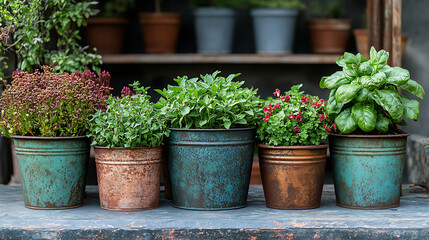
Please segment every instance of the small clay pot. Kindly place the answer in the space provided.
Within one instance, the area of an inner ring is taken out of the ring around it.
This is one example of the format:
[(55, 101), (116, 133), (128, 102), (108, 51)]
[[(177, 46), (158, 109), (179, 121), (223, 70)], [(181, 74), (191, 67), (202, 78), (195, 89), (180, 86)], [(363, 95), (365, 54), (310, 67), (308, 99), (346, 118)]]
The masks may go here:
[(175, 53), (176, 51), (177, 44), (181, 21), (181, 15), (176, 13), (140, 13), (140, 23), (142, 31), (145, 48), (145, 53)]
[(347, 46), (349, 39), (352, 25), (352, 21), (348, 19), (310, 19), (307, 23), (309, 31), (311, 44), (314, 53), (321, 53), (330, 54), (342, 53), (346, 51)]
[(93, 47), (97, 48), (97, 53), (102, 55), (107, 54), (119, 54), (123, 52), (124, 41), (125, 37), (126, 26), (128, 25), (129, 21), (123, 18), (91, 18), (87, 20), (88, 25), (85, 29), (85, 34), (87, 43), (92, 51)]

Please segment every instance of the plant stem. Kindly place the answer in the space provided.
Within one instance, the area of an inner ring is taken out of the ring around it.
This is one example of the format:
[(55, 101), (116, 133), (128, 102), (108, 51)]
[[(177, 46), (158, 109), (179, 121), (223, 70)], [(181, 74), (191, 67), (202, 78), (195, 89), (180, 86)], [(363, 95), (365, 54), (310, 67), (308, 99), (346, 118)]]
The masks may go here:
[(155, 0), (155, 12), (157, 13), (161, 13), (161, 0)]

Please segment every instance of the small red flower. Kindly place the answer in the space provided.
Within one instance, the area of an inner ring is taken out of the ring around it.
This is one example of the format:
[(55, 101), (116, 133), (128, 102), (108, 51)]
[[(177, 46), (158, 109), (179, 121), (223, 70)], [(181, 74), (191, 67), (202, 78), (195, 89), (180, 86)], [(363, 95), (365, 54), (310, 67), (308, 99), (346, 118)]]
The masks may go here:
[(267, 112), (267, 115), (270, 116), (271, 116), (272, 113), (271, 112)]
[(301, 121), (302, 119), (300, 115), (297, 115), (295, 119), (297, 121)]
[(288, 116), (288, 119), (294, 119), (295, 117), (295, 115), (291, 114)]
[(327, 131), (330, 131), (330, 128), (328, 126)]
[(326, 128), (327, 125), (326, 124), (322, 124), (324, 125), (322, 126)]
[(269, 110), (268, 109), (265, 105), (263, 108), (264, 113), (265, 112)]
[(285, 96), (283, 100), (283, 101), (288, 102), (290, 102), (290, 96)]
[(293, 132), (295, 133), (299, 132), (299, 127), (295, 126), (297, 127), (294, 127)]
[(278, 89), (277, 88), (273, 94), (275, 97), (277, 95), (278, 98), (280, 95), (280, 90)]
[(270, 117), (269, 115), (266, 115), (263, 120), (264, 121), (268, 121)]
[(333, 125), (335, 132), (337, 129), (336, 125), (334, 123)]
[(321, 114), (318, 115), (318, 116), (321, 121), (325, 120), (325, 115)]
[(276, 109), (276, 108), (280, 108), (280, 104), (278, 103), (276, 103), (273, 108)]
[(304, 96), (302, 96), (300, 100), (301, 102), (307, 104), (310, 100), (311, 99)]

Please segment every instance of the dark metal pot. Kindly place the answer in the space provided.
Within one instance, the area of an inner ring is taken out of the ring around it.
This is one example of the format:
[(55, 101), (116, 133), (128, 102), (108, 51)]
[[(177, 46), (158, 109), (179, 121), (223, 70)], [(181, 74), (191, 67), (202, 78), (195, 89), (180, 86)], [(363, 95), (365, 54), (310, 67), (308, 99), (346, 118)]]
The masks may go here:
[(343, 207), (361, 209), (382, 209), (396, 207), (400, 206), (400, 192), (403, 174), (404, 160), (408, 134), (388, 135), (346, 135), (332, 134), (329, 139), (330, 143), (330, 150), (333, 167), (334, 181), (337, 205)]
[(100, 200), (100, 207), (107, 210), (126, 211), (144, 210), (157, 208), (159, 204), (160, 181), (162, 168), (162, 147), (151, 148), (149, 147), (133, 148), (116, 148), (94, 147)]
[(267, 207), (278, 209), (310, 209), (319, 207), (322, 193), (325, 173), (327, 151), (328, 145), (326, 144), (314, 146), (271, 146), (259, 144), (259, 157), (262, 180)]
[(88, 137), (38, 137), (12, 136), (15, 146), (19, 170), (21, 178), (24, 196), (24, 200), (26, 208), (41, 209), (63, 209), (81, 207), (83, 203), (85, 189), (87, 169), (90, 149)]
[(247, 128), (224, 130), (226, 129), (171, 129), (170, 137), (167, 140), (167, 157), (172, 189), (173, 205), (178, 208), (196, 210), (221, 210), (241, 208), (246, 206), (251, 171), (254, 152), (255, 140), (255, 129)]

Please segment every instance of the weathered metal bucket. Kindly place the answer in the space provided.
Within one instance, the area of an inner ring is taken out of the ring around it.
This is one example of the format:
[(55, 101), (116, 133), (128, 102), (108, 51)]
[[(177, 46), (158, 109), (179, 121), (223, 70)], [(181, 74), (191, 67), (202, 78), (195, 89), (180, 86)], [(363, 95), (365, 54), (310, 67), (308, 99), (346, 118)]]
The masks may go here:
[(329, 139), (334, 178), (337, 205), (343, 207), (361, 209), (381, 209), (397, 207), (400, 205), (400, 192), (403, 174), (404, 158), (406, 150), (406, 142), (408, 134), (388, 135), (344, 135), (332, 134)]
[(241, 208), (246, 206), (249, 184), (254, 152), (255, 140), (255, 129), (247, 128), (225, 130), (223, 129), (171, 129), (170, 137), (167, 140), (167, 157), (170, 176), (173, 201), (173, 205), (178, 208), (194, 210), (223, 210)]
[(293, 210), (318, 208), (320, 204), (323, 187), (325, 172), (327, 151), (328, 145), (326, 144), (315, 146), (271, 146), (259, 144), (259, 157), (262, 181), (267, 207), (278, 209), (295, 209)]
[(100, 202), (100, 207), (107, 210), (126, 211), (131, 211), (153, 209), (158, 207), (159, 203), (160, 182), (162, 167), (162, 147), (151, 148), (149, 147), (133, 148), (116, 148), (94, 147)]
[(18, 163), (23, 189), (25, 206), (34, 209), (63, 209), (74, 208), (82, 206), (84, 197), (85, 189), (87, 168), (90, 150), (89, 141), (88, 137), (37, 137), (13, 136)]

